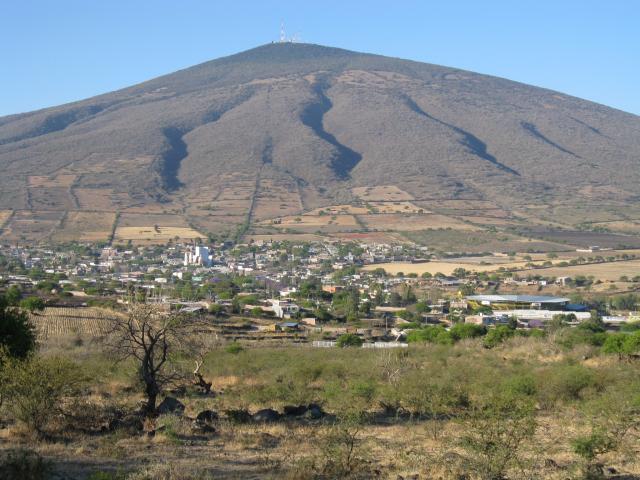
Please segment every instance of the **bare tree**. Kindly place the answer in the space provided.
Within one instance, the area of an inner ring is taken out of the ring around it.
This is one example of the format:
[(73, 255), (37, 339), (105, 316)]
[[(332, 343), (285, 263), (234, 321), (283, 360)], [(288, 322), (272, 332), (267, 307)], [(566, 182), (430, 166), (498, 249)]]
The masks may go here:
[(195, 368), (193, 372), (194, 378), (194, 384), (198, 387), (202, 389), (203, 393), (207, 395), (211, 393), (212, 382), (207, 382), (204, 378), (202, 374), (200, 373), (200, 369), (203, 363), (202, 357), (195, 360)]
[(188, 317), (164, 312), (156, 305), (140, 303), (132, 303), (127, 315), (116, 320), (111, 330), (104, 338), (104, 342), (108, 350), (118, 362), (132, 358), (136, 360), (140, 377), (144, 385), (144, 391), (146, 398), (144, 413), (149, 416), (155, 414), (157, 397), (167, 385), (178, 380), (182, 377), (170, 362), (172, 356), (187, 349), (189, 337), (193, 331), (194, 321)]

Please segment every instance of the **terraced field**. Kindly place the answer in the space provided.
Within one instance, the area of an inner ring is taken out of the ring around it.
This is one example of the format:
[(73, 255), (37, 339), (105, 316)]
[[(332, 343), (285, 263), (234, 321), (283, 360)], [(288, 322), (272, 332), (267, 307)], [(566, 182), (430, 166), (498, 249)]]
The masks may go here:
[(66, 337), (74, 335), (84, 338), (98, 337), (108, 331), (112, 322), (116, 317), (116, 313), (111, 311), (89, 307), (48, 307), (42, 312), (38, 312), (30, 314), (30, 319), (36, 327), (38, 339), (41, 341), (58, 337)]

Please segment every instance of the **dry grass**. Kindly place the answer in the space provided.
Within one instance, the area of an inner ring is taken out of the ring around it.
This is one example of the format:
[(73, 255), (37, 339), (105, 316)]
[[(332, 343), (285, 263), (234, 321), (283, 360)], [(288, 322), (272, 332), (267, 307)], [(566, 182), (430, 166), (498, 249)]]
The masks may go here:
[(365, 266), (363, 270), (373, 270), (377, 268), (382, 268), (389, 274), (396, 275), (399, 271), (405, 274), (414, 273), (420, 275), (424, 273), (441, 273), (445, 275), (450, 275), (458, 268), (463, 268), (469, 271), (482, 272), (490, 272), (502, 267), (507, 268), (523, 267), (525, 262), (513, 262), (501, 263), (490, 265), (479, 265), (475, 263), (451, 262), (445, 262), (440, 261), (436, 262), (418, 263), (417, 264), (402, 262), (384, 263)]
[(79, 206), (81, 209), (104, 210), (114, 210), (115, 206), (112, 200), (113, 190), (108, 188), (74, 188), (74, 193), (78, 201)]
[(414, 199), (412, 195), (394, 185), (388, 185), (384, 186), (362, 187), (353, 188), (352, 191), (355, 196), (365, 201), (377, 201), (386, 202), (409, 201)]
[(68, 188), (73, 184), (77, 177), (77, 175), (73, 174), (58, 174), (60, 175), (44, 176), (28, 176), (27, 181), (29, 187), (40, 187), (44, 188), (57, 187)]
[(416, 231), (431, 229), (450, 228), (456, 230), (471, 231), (480, 229), (478, 227), (468, 224), (453, 218), (442, 215), (434, 214), (404, 215), (406, 214), (379, 214), (375, 215), (362, 215), (358, 217), (370, 230)]
[(29, 188), (29, 195), (32, 208), (39, 210), (66, 210), (76, 207), (69, 192), (69, 188), (57, 187), (39, 187), (37, 188)]
[(13, 215), (4, 227), (3, 232), (0, 239), (7, 241), (19, 241), (23, 240), (38, 241), (45, 241), (59, 224), (64, 214), (62, 211), (35, 211), (19, 210)]
[[(597, 279), (604, 281), (616, 281), (622, 276), (627, 276), (631, 278), (640, 274), (640, 260), (631, 260), (629, 261), (623, 261), (593, 264), (562, 267), (555, 267), (538, 270), (538, 273), (545, 276), (558, 277), (563, 276), (574, 277), (578, 275), (593, 276)], [(608, 252), (602, 252), (605, 256)]]
[(113, 223), (115, 220), (115, 213), (107, 212), (69, 212), (62, 226), (62, 229), (55, 232), (51, 238), (55, 241), (63, 242), (76, 241), (91, 242), (106, 241), (110, 235)]
[(116, 229), (115, 238), (116, 241), (126, 241), (130, 240), (135, 243), (165, 243), (176, 238), (188, 240), (186, 239), (207, 238), (205, 235), (189, 227), (155, 226), (147, 226), (143, 227), (138, 226), (134, 227), (119, 227)]
[(12, 210), (0, 210), (0, 228), (2, 228), (7, 220), (11, 217), (12, 213), (13, 213)]

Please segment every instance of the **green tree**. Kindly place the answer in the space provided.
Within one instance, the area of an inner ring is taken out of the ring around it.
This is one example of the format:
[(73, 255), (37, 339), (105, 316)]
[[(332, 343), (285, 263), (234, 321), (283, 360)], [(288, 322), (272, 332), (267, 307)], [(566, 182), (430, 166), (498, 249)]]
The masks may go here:
[(34, 327), (30, 322), (26, 313), (14, 307), (9, 306), (6, 299), (0, 297), (0, 350), (5, 350), (10, 357), (24, 358), (36, 348), (36, 336)]
[(513, 337), (515, 334), (515, 330), (505, 325), (501, 325), (496, 327), (489, 330), (484, 340), (484, 346), (488, 348), (492, 348), (502, 343), (507, 339)]
[(348, 333), (339, 336), (337, 340), (337, 346), (342, 348), (349, 347), (360, 347), (364, 342), (362, 338), (354, 334)]
[(41, 311), (45, 309), (45, 303), (43, 299), (39, 297), (29, 297), (20, 301), (20, 308), (30, 312)]
[(5, 294), (5, 299), (8, 305), (13, 306), (17, 306), (22, 298), (22, 292), (19, 286), (15, 285), (11, 285), (7, 290)]

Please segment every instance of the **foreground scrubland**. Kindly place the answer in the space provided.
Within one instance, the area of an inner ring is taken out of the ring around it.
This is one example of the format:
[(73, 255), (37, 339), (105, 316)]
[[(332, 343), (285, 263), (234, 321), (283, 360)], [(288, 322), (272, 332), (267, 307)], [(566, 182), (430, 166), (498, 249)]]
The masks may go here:
[[(176, 382), (162, 394), (177, 399), (185, 408), (168, 405), (156, 418), (143, 418), (135, 415), (143, 398), (134, 361), (114, 363), (98, 344), (75, 337), (53, 340), (41, 346), (28, 371), (16, 370), (35, 380), (28, 391), (3, 401), (0, 440), (5, 478), (89, 478), (94, 479), (275, 478), (440, 478), (444, 479), (631, 478), (640, 474), (638, 433), (640, 387), (639, 366), (634, 359), (603, 354), (600, 348), (580, 344), (570, 347), (556, 338), (561, 332), (545, 338), (516, 337), (488, 350), (480, 340), (463, 340), (454, 345), (413, 345), (408, 349), (383, 351), (357, 348), (315, 349), (308, 347), (251, 350), (235, 344), (215, 346), (206, 355), (199, 373), (214, 385), (209, 395), (192, 385), (192, 359), (178, 357), (171, 360)], [(267, 408), (278, 411), (252, 415)], [(56, 391), (58, 377), (65, 388)], [(197, 415), (208, 409), (216, 414)]]

